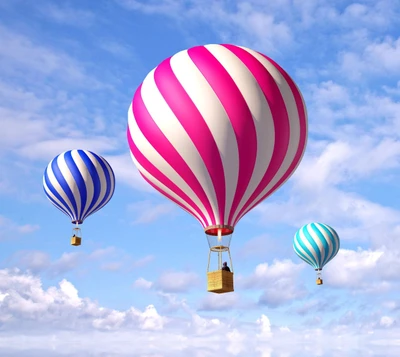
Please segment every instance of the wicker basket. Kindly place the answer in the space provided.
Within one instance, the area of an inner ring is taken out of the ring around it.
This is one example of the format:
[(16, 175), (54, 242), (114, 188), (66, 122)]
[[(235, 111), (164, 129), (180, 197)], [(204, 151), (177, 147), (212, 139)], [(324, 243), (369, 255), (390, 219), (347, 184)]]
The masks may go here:
[(71, 239), (71, 245), (76, 246), (82, 245), (81, 244), (81, 237), (75, 236), (74, 235)]
[(209, 272), (207, 273), (208, 283), (208, 290), (209, 292), (220, 293), (234, 292), (233, 279), (233, 273), (231, 272), (226, 271), (222, 270), (218, 270), (216, 271)]

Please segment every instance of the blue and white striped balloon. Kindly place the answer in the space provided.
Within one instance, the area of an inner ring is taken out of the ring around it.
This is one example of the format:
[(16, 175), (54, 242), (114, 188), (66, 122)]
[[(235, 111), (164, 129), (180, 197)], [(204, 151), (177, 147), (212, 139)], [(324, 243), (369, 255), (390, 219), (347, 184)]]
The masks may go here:
[(340, 241), (337, 232), (328, 225), (320, 223), (311, 223), (306, 225), (305, 225), (297, 231), (294, 237), (294, 242), (293, 246), (296, 253), (302, 260), (314, 267), (315, 270), (321, 270), (329, 261), (335, 257), (339, 250), (340, 246)]
[(70, 217), (73, 224), (81, 224), (89, 216), (99, 210), (109, 202), (113, 195), (115, 187), (115, 177), (112, 169), (108, 162), (100, 156), (92, 152), (85, 150), (71, 150), (60, 154), (51, 161), (44, 172), (43, 181), (44, 190), (48, 198), (57, 208)]

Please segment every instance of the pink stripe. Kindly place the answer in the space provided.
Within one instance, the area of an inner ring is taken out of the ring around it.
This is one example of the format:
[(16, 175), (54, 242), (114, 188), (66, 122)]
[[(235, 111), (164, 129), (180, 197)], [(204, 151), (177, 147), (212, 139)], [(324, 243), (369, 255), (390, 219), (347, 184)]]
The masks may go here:
[(289, 75), (274, 61), (268, 57), (260, 53), (261, 55), (273, 64), (279, 71), (288, 83), (293, 95), (295, 99), (297, 109), (299, 117), (299, 122), (300, 132), (299, 143), (293, 160), (291, 164), (285, 173), (279, 181), (260, 199), (257, 202), (253, 203), (236, 219), (235, 224), (250, 210), (260, 203), (275, 191), (294, 173), (302, 158), (305, 151), (307, 138), (307, 125), (306, 110), (303, 102), (301, 93), (296, 85)]
[[(188, 50), (188, 54), (212, 88), (223, 106), (230, 120), (235, 133), (238, 147), (239, 161), (239, 174), (237, 186), (231, 209), (229, 215), (228, 222), (223, 222), (223, 224), (230, 224), (233, 215), (243, 196), (250, 181), (255, 165), (257, 153), (257, 143), (256, 130), (252, 115), (244, 98), (237, 86), (227, 71), (217, 59), (203, 46), (198, 46)], [(227, 176), (232, 173), (226, 172)]]
[[(129, 127), (128, 126), (127, 133), (128, 143), (131, 151), (135, 158), (140, 164), (143, 168), (159, 181), (187, 203), (192, 209), (192, 214), (197, 218), (194, 213), (197, 213), (206, 223), (207, 221), (204, 215), (197, 205), (177, 186), (167, 177), (160, 171), (141, 153), (133, 141), (131, 135)], [(173, 198), (167, 194), (160, 188), (151, 183), (150, 183), (155, 189), (163, 194), (182, 207), (182, 204), (177, 201)], [(183, 208), (187, 211), (187, 207)]]
[(211, 219), (211, 223), (205, 220), (206, 224), (215, 225), (216, 219), (214, 215), (209, 201), (202, 187), (189, 167), (174, 147), (169, 141), (150, 115), (143, 101), (141, 94), (142, 85), (141, 84), (135, 93), (132, 104), (133, 109), (138, 127), (149, 142), (153, 147), (165, 160), (182, 178), (198, 197), (203, 204)]
[(163, 190), (154, 184), (149, 180), (139, 171), (140, 174), (144, 179), (147, 182), (154, 188), (158, 191), (163, 195), (168, 198), (187, 212), (193, 215), (201, 224), (204, 228), (205, 228), (203, 224), (198, 218), (197, 216), (192, 213), (194, 212), (189, 211), (187, 208), (174, 198)]
[(273, 77), (268, 71), (257, 59), (244, 49), (231, 45), (223, 45), (238, 57), (247, 67), (251, 72), (260, 86), (269, 105), (274, 123), (275, 131), (275, 142), (273, 152), (270, 163), (263, 177), (258, 186), (249, 199), (239, 212), (238, 216), (249, 207), (249, 206), (257, 197), (273, 178), (279, 169), (286, 155), (288, 149), (290, 137), (290, 130), (289, 119), (285, 104), (281, 93)]
[(222, 159), (214, 138), (207, 124), (197, 108), (176, 77), (171, 67), (170, 61), (165, 61), (157, 67), (154, 75), (156, 85), (164, 99), (183, 127), (194, 144), (200, 155), (211, 177), (216, 195), (218, 205), (219, 221), (223, 224), (225, 209), (226, 190)]

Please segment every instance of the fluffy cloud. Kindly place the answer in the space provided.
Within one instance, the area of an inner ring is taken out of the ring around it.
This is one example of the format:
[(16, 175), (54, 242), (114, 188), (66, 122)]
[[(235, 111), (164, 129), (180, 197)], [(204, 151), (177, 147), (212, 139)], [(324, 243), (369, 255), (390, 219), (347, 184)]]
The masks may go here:
[[(51, 286), (45, 290), (39, 277), (17, 270), (0, 270), (0, 307), (1, 323), (5, 332), (0, 339), (0, 352), (12, 356), (15, 352), (22, 356), (37, 349), (44, 356), (60, 352), (85, 356), (90, 354), (95, 356), (107, 353), (117, 356), (156, 354), (167, 356), (182, 356), (197, 353), (202, 356), (214, 355), (218, 352), (238, 356), (254, 355), (263, 356), (279, 351), (289, 356), (316, 356), (341, 346), (340, 341), (348, 340), (343, 333), (352, 334), (349, 343), (355, 339), (362, 340), (365, 351), (373, 351), (374, 343), (379, 344), (392, 338), (398, 332), (394, 317), (389, 315), (374, 317), (373, 323), (381, 327), (385, 334), (376, 331), (376, 336), (368, 335), (367, 330), (351, 330), (343, 325), (342, 329), (304, 329), (290, 328), (286, 325), (274, 325), (268, 316), (263, 314), (252, 322), (244, 324), (237, 322), (233, 326), (224, 319), (200, 316), (184, 301), (176, 300), (187, 317), (160, 315), (154, 305), (149, 305), (142, 310), (132, 307), (125, 310), (117, 310), (103, 307), (90, 299), (79, 296), (79, 292), (72, 283), (64, 279), (56, 286)], [(315, 337), (324, 342), (315, 348)], [(389, 348), (387, 356), (395, 356)], [(24, 334), (24, 344), (19, 343)], [(284, 343), (290, 338), (291, 344)], [(81, 343), (73, 343), (79, 338)], [(136, 338), (131, 340), (133, 332)]]
[(0, 240), (7, 240), (14, 239), (16, 235), (20, 235), (29, 234), (40, 229), (39, 225), (35, 224), (24, 224), (20, 225), (15, 222), (7, 217), (0, 215)]
[(298, 277), (304, 266), (304, 264), (294, 264), (291, 260), (274, 260), (272, 264), (266, 263), (259, 264), (255, 269), (254, 273), (247, 277), (240, 276), (237, 280), (237, 284), (239, 288), (250, 289), (263, 289), (263, 292), (259, 299), (259, 303), (271, 307), (276, 307), (304, 297), (307, 293), (305, 287), (298, 283)]
[(153, 282), (147, 280), (141, 277), (134, 282), (134, 287), (142, 289), (149, 289), (153, 286)]
[(232, 310), (240, 307), (240, 299), (239, 294), (234, 292), (227, 294), (208, 294), (200, 303), (199, 309), (209, 311), (217, 311)]
[(400, 38), (394, 39), (390, 37), (386, 37), (385, 40), (377, 41), (366, 46), (363, 53), (346, 52), (341, 55), (341, 63), (342, 69), (350, 78), (359, 79), (362, 75), (379, 74), (387, 75), (398, 74), (400, 71), (399, 59), (400, 57)]
[(136, 224), (147, 224), (152, 222), (156, 220), (160, 217), (168, 214), (172, 214), (175, 210), (174, 204), (169, 202), (155, 204), (147, 199), (146, 201), (139, 201), (129, 205), (128, 210), (131, 211), (134, 218), (133, 223)]
[(34, 250), (25, 250), (17, 251), (8, 258), (4, 260), (2, 265), (7, 267), (12, 266), (28, 270), (33, 273), (42, 273), (51, 278), (63, 276), (69, 272), (77, 270), (86, 265), (98, 265), (101, 270), (112, 271), (130, 271), (136, 268), (141, 268), (153, 260), (154, 256), (147, 256), (135, 260), (128, 254), (114, 247), (98, 248), (90, 253), (82, 251), (78, 252), (63, 252), (60, 257), (56, 259), (52, 259), (50, 255), (44, 251)]
[(400, 280), (397, 273), (400, 266), (399, 260), (400, 252), (397, 250), (388, 249), (384, 246), (375, 250), (364, 250), (360, 248), (356, 251), (344, 249), (341, 249), (336, 257), (329, 263), (325, 275), (328, 280), (330, 285), (335, 287), (346, 288), (363, 293), (374, 293), (392, 290), (398, 290), (398, 285), (393, 283)]
[(155, 287), (165, 292), (185, 292), (199, 284), (199, 279), (198, 275), (192, 272), (164, 271), (155, 283)]

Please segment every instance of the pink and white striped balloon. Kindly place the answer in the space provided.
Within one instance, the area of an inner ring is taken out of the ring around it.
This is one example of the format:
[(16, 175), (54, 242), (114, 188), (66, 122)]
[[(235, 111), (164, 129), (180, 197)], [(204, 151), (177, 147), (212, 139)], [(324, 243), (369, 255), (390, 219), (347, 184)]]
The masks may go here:
[(235, 225), (244, 215), (274, 192), (293, 174), (301, 160), (306, 147), (307, 135), (307, 116), (306, 107), (299, 89), (287, 73), (276, 63), (266, 56), (250, 49), (229, 44), (219, 45), (213, 44), (195, 47), (178, 53), (164, 61), (149, 73), (137, 90), (128, 113), (128, 140), (133, 160), (144, 179), (158, 191), (198, 219), (204, 227), (207, 234), (216, 235), (219, 228), (223, 235), (232, 233)]

